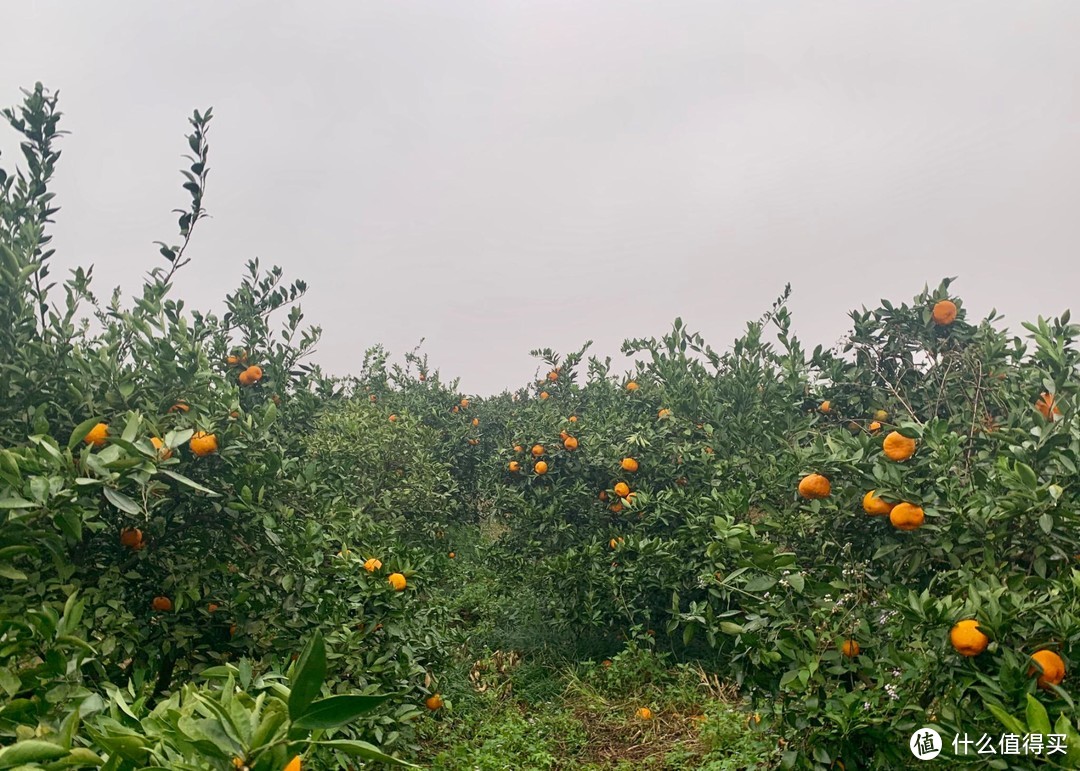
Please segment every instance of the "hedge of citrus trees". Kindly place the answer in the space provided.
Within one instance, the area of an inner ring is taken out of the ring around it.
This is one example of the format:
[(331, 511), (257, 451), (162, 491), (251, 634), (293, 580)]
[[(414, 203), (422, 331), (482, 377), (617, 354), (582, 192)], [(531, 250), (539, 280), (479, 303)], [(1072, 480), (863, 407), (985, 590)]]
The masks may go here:
[(852, 330), (839, 350), (805, 349), (792, 333), (786, 293), (722, 353), (677, 321), (665, 337), (625, 342), (634, 369), (616, 373), (607, 359), (538, 349), (537, 378), (525, 388), (488, 398), (463, 394), (416, 350), (396, 365), (382, 348), (371, 348), (354, 378), (331, 379), (306, 361), (318, 338), (297, 305), (307, 287), (253, 261), (222, 316), (187, 308), (171, 288), (204, 210), (210, 112), (193, 114), (177, 244), (165, 243), (138, 297), (98, 300), (86, 268), (58, 283), (51, 277), (48, 227), (56, 210), (49, 184), (59, 155), (57, 99), (38, 85), (6, 119), (23, 137), (24, 170), (0, 174), (0, 659), (0, 767), (209, 768), (330, 768), (410, 757), (413, 725), (449, 706), (440, 691), (445, 660), (468, 637), (444, 599), (461, 577), (458, 550), (482, 552), (502, 591), (527, 599), (548, 632), (582, 655), (611, 655), (627, 643), (657, 646), (738, 683), (781, 742), (786, 768), (893, 768), (909, 764), (908, 736), (925, 725), (944, 735), (1060, 734), (1070, 749), (1048, 760), (1065, 767), (1080, 766), (1080, 739), (1070, 687), (1080, 630), (1077, 328), (1065, 313), (1007, 333), (996, 315), (972, 319), (948, 280), (906, 302), (852, 312)]

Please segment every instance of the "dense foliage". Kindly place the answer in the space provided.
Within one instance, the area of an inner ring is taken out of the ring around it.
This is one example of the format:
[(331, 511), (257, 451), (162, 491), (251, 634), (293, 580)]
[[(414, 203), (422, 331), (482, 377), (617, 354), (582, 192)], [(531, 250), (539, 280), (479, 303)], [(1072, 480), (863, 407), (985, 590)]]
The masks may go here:
[(1002, 331), (999, 318), (970, 319), (948, 280), (905, 303), (852, 312), (852, 331), (839, 350), (805, 349), (793, 335), (786, 294), (723, 353), (677, 322), (665, 337), (625, 342), (634, 371), (613, 373), (609, 359), (539, 350), (537, 380), (517, 391), (483, 399), (461, 393), (414, 350), (397, 366), (381, 348), (370, 349), (356, 377), (334, 380), (306, 361), (320, 333), (303, 325), (304, 283), (252, 262), (221, 316), (190, 309), (173, 294), (172, 277), (192, 261), (187, 247), (204, 213), (210, 110), (192, 115), (178, 245), (165, 243), (137, 298), (99, 301), (86, 268), (57, 284), (50, 274), (49, 224), (57, 210), (49, 187), (59, 155), (57, 99), (38, 85), (6, 119), (21, 136), (25, 168), (0, 174), (0, 551), (0, 768), (327, 768), (401, 762), (434, 740), (457, 695), (462, 705), (543, 689), (513, 669), (544, 648), (582, 665), (589, 693), (664, 680), (643, 651), (734, 685), (756, 716), (748, 739), (724, 716), (700, 730), (765, 768), (896, 768), (914, 762), (906, 738), (925, 725), (944, 735), (1060, 734), (1068, 752), (991, 761), (999, 767), (1080, 766), (1071, 668), (1080, 631), (1077, 328), (1066, 314), (1026, 325), (1024, 338)]

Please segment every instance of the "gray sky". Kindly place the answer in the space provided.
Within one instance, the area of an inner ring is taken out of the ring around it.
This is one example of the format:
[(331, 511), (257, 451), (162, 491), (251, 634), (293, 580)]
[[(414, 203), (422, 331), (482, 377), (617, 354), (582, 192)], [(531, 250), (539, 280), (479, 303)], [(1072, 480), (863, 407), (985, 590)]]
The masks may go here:
[[(791, 282), (796, 330), (808, 345), (831, 344), (848, 328), (846, 312), (884, 297), (902, 301), (944, 276), (960, 276), (954, 288), (977, 318), (996, 307), (1011, 325), (1073, 306), (1080, 272), (1080, 3), (1070, 0), (1019, 3), (994, 0), (730, 2), (384, 0), (380, 2), (98, 2), (4, 2), (0, 8), (0, 103), (13, 104), (36, 79), (59, 91), (68, 131), (58, 181), (57, 268), (94, 263), (99, 295), (118, 284), (129, 294), (157, 257), (152, 241), (174, 239), (186, 118), (195, 107), (214, 106), (208, 209), (177, 287), (192, 304), (216, 310), (252, 256), (310, 282), (306, 317), (326, 330), (316, 359), (334, 373), (357, 371), (364, 348), (379, 341), (399, 355), (423, 338), (433, 364), (479, 394), (521, 385), (533, 375), (532, 347), (571, 351), (588, 338), (623, 367), (622, 338), (664, 334), (677, 314), (722, 349)], [(13, 134), (0, 131), (5, 166), (15, 161)]]

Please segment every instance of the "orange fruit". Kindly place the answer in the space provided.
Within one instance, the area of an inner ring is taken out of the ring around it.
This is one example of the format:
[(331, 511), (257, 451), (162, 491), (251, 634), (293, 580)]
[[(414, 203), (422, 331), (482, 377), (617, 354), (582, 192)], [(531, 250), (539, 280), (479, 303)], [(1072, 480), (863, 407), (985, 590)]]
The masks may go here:
[(425, 705), (429, 710), (434, 712), (442, 708), (444, 702), (440, 694), (435, 694), (425, 699)]
[(465, 398), (460, 399), (460, 405), (463, 409), (469, 407), (470, 403), (469, 399)]
[(894, 506), (889, 515), (891, 524), (896, 528), (900, 530), (907, 531), (915, 530), (919, 528), (924, 524), (925, 518), (924, 510), (916, 505), (904, 502)]
[(831, 412), (831, 404), (829, 400), (826, 400), (821, 403), (819, 408), (820, 412), (827, 414), (827, 413)]
[(547, 473), (548, 469), (548, 464), (544, 461), (537, 461), (534, 467), (535, 472), (539, 475), (543, 475)]
[(975, 619), (967, 619), (957, 622), (950, 631), (950, 641), (955, 650), (963, 656), (972, 657), (979, 655), (987, 648), (989, 641), (988, 636), (979, 630), (979, 622)]
[(394, 590), (399, 592), (404, 590), (407, 585), (406, 577), (400, 573), (394, 573), (389, 576), (388, 580)]
[(859, 655), (861, 649), (857, 641), (850, 639), (844, 641), (841, 647), (841, 652), (845, 657), (852, 658)]
[(904, 436), (896, 431), (892, 431), (885, 439), (883, 443), (883, 453), (890, 459), (896, 461), (903, 461), (908, 459), (914, 454), (916, 447), (916, 443), (914, 439)]
[(548, 392), (544, 391), (542, 391), (539, 395), (540, 400), (545, 400), (549, 398), (549, 396)]
[(520, 445), (514, 445), (513, 449), (515, 453), (520, 453), (523, 451), (523, 447)]
[(143, 534), (141, 530), (137, 528), (125, 528), (121, 530), (119, 539), (122, 546), (135, 550), (139, 550), (143, 548)]
[(658, 411), (658, 419), (662, 419), (667, 418), (671, 416), (671, 409), (663, 408)]
[(882, 409), (878, 409), (874, 414), (874, 419), (878, 421), (883, 421), (888, 420), (889, 414), (886, 410)]
[(189, 412), (191, 408), (189, 405), (181, 401), (176, 402), (171, 408), (170, 406), (169, 412)]
[(608, 668), (612, 666), (613, 662), (609, 659), (606, 659), (601, 662), (601, 664), (604, 668)]
[(577, 439), (569, 435), (564, 441), (564, 448), (570, 451), (577, 449), (576, 448), (580, 445)]
[[(606, 491), (600, 491), (598, 497), (601, 501), (605, 501), (608, 497)], [(1080, 559), (1080, 555), (1078, 555), (1077, 559)]]
[(456, 405), (452, 407), (451, 412), (456, 414), (457, 413), (459, 412), (459, 407)]
[(398, 418), (397, 418), (396, 414), (392, 414), (388, 417), (389, 422), (396, 422)]
[(877, 421), (874, 421), (869, 424), (869, 430), (872, 432), (878, 432), (881, 428), (881, 423)]
[(574, 423), (578, 422), (578, 416), (574, 415), (572, 415), (568, 417), (569, 422)]
[(560, 437), (563, 441), (564, 440), (570, 436), (566, 430), (562, 430), (561, 432), (560, 430)]
[(109, 428), (107, 424), (99, 422), (87, 433), (83, 440), (86, 444), (100, 447), (104, 445), (109, 435)]
[(478, 426), (480, 422), (478, 418), (473, 418), (471, 422), (471, 425), (475, 427)]
[(829, 496), (831, 492), (831, 483), (825, 476), (814, 473), (803, 478), (798, 485), (798, 491), (801, 496), (808, 499), (821, 499)]
[(627, 457), (622, 459), (621, 464), (621, 468), (625, 471), (632, 473), (638, 471), (639, 467), (639, 463), (633, 458)]
[(1041, 667), (1042, 672), (1038, 673), (1038, 668), (1033, 666), (1028, 669), (1028, 677), (1038, 674), (1037, 682), (1039, 687), (1046, 689), (1061, 683), (1065, 676), (1065, 664), (1059, 655), (1053, 651), (1043, 649), (1038, 651), (1031, 656), (1032, 660)]
[(217, 611), (220, 606), (216, 603), (209, 603), (207, 607), (209, 613), (213, 613)]
[(653, 719), (653, 714), (651, 710), (647, 707), (641, 707), (636, 711), (636, 715), (638, 719), (646, 721)]
[(457, 557), (456, 556), (455, 552), (450, 551), (448, 555), (449, 559), (454, 559)]
[(625, 542), (622, 537), (616, 537), (618, 538), (613, 538), (609, 541), (609, 545), (612, 550), (616, 549), (619, 543)]
[(520, 463), (517, 461), (511, 461), (508, 465), (508, 470), (512, 473), (516, 473), (520, 471)]
[(942, 326), (947, 326), (953, 323), (957, 316), (957, 306), (950, 300), (945, 299), (938, 302), (933, 306), (932, 315), (933, 322), (937, 325)]
[(557, 381), (559, 376), (557, 371), (553, 370), (554, 371), (549, 372), (547, 376), (548, 380), (553, 381)]
[(638, 390), (639, 386), (635, 381), (629, 381), (626, 385), (626, 390), (631, 392)]
[(302, 771), (302, 765), (301, 756), (295, 755), (289, 762), (282, 771)]
[(471, 446), (475, 446), (479, 445), (479, 439), (473, 438), (468, 440), (468, 444)]
[(373, 557), (366, 560), (363, 566), (366, 571), (372, 573), (382, 568), (382, 562), (378, 559)]
[(1043, 416), (1047, 420), (1054, 420), (1054, 416), (1062, 414), (1060, 408), (1056, 405), (1054, 395), (1047, 393), (1043, 393), (1035, 404), (1036, 408)]
[(199, 431), (194, 434), (189, 442), (189, 447), (196, 456), (202, 457), (217, 452), (218, 448), (217, 438), (215, 434)]
[(155, 611), (164, 612), (170, 612), (173, 608), (173, 604), (170, 598), (163, 596), (158, 596), (152, 599), (152, 607)]
[(617, 501), (610, 506), (609, 507), (610, 511), (614, 513), (620, 513), (623, 509), (623, 505), (621, 501)]
[(531, 452), (534, 457), (539, 457), (543, 455), (545, 451), (544, 447), (538, 443), (531, 448)]
[(239, 356), (235, 355), (228, 355), (226, 360), (227, 365), (231, 366), (235, 366), (239, 364), (240, 360)]
[(625, 498), (629, 494), (630, 490), (629, 486), (624, 482), (618, 482), (614, 487), (614, 493), (621, 498)]
[(164, 460), (169, 459), (172, 455), (172, 449), (165, 447), (163, 440), (157, 437), (151, 437), (150, 441), (157, 452), (158, 459)]
[(263, 371), (261, 367), (257, 365), (253, 365), (246, 368), (240, 376), (240, 381), (242, 385), (251, 385), (260, 381), (263, 377)]
[(870, 490), (864, 496), (862, 503), (865, 513), (872, 515), (888, 515), (895, 506), (874, 495), (875, 490)]

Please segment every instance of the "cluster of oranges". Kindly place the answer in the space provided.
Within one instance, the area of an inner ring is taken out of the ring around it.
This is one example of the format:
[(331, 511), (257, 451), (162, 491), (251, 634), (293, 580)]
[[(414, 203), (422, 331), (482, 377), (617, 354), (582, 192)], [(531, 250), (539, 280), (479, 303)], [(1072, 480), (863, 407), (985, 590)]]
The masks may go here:
[(264, 377), (264, 373), (261, 367), (257, 365), (249, 365), (247, 351), (243, 351), (230, 355), (226, 359), (227, 365), (240, 370), (237, 379), (240, 385), (245, 386), (251, 386), (261, 381)]

